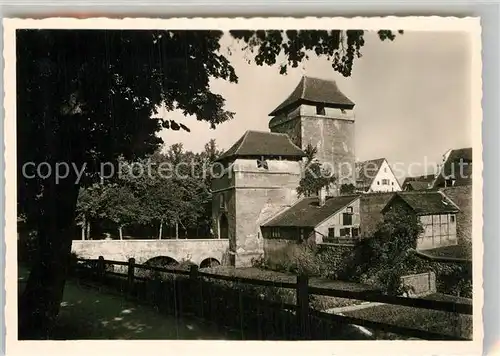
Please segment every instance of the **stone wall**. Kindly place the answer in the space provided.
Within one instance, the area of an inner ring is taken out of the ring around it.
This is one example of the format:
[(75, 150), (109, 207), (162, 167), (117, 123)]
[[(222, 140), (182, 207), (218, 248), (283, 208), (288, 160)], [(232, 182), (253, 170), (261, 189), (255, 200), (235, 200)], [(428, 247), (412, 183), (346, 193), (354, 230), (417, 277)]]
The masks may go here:
[(472, 248), (472, 185), (468, 185), (464, 186), (460, 186), (443, 188), (440, 190), (453, 201), (460, 208), (460, 212), (456, 216), (456, 220), (457, 238), (458, 244), (466, 248)]
[(183, 260), (189, 260), (198, 265), (205, 260), (211, 258), (215, 259), (221, 264), (224, 259), (224, 255), (228, 252), (229, 242), (227, 239), (180, 239), (178, 240), (74, 240), (72, 243), (72, 252), (81, 258), (96, 259), (101, 256), (108, 260), (122, 261), (126, 261), (130, 258), (135, 258), (137, 263), (141, 264), (155, 257), (169, 257), (179, 262)]
[(435, 293), (436, 293), (436, 276), (434, 272), (425, 272), (427, 273), (414, 274), (401, 277), (401, 281), (403, 285), (409, 288), (408, 295), (411, 297), (420, 297)]
[(302, 245), (297, 242), (297, 240), (283, 239), (270, 239), (264, 238), (263, 243), (264, 257), (269, 263), (277, 265), (287, 262), (303, 248)]
[(310, 144), (318, 149), (317, 156), (319, 161), (329, 164), (332, 169), (342, 178), (341, 183), (355, 183), (355, 153), (354, 148), (355, 142), (354, 121), (341, 119), (325, 118), (315, 116), (313, 117), (306, 116), (302, 118), (302, 147), (303, 149)]
[(260, 226), (280, 211), (296, 202), (298, 198), (296, 190), (299, 184), (301, 168), (299, 161), (290, 161), (268, 160), (268, 170), (259, 169), (256, 164), (256, 160), (238, 159), (234, 163), (235, 177), (235, 254), (235, 267), (247, 267), (252, 265), (252, 260), (261, 257), (263, 253), (263, 238), (260, 230)]

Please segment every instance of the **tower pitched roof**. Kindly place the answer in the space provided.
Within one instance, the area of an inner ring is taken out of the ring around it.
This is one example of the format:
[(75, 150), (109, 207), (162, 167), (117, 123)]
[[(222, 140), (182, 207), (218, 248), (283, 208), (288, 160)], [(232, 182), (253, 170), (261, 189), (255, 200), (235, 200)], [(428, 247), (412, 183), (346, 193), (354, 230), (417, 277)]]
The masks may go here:
[(304, 157), (305, 153), (297, 146), (292, 142), (287, 134), (258, 131), (249, 130), (224, 153), (219, 157), (218, 161), (239, 157), (279, 156), (286, 157)]
[(303, 76), (293, 92), (276, 108), (268, 115), (275, 116), (287, 109), (301, 102), (318, 103), (323, 104), (326, 106), (352, 109), (355, 104), (340, 91), (335, 81)]

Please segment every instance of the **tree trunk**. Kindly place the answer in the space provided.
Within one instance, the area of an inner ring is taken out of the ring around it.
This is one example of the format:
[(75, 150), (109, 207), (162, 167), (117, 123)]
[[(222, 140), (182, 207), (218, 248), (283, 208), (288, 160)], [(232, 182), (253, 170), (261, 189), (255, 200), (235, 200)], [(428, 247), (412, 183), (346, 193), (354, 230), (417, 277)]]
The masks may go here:
[(23, 293), (19, 298), (18, 311), (18, 339), (23, 340), (49, 339), (60, 308), (71, 255), (72, 235), (73, 237), (76, 204), (78, 195), (78, 187), (73, 181), (69, 184), (61, 184), (57, 185), (49, 180), (42, 199), (39, 221), (37, 255)]
[(90, 240), (91, 238), (91, 225), (90, 221), (87, 221), (86, 227), (86, 231), (87, 239)]
[(162, 237), (163, 221), (164, 220), (161, 220), (159, 230), (159, 238), (161, 241)]
[(85, 240), (86, 232), (86, 222), (85, 219), (82, 223), (81, 230), (81, 240)]
[(178, 224), (179, 226), (178, 222), (176, 222), (175, 227), (175, 238), (178, 239), (179, 237), (179, 228)]
[(120, 225), (118, 228), (119, 236), (120, 240), (123, 240), (122, 226)]

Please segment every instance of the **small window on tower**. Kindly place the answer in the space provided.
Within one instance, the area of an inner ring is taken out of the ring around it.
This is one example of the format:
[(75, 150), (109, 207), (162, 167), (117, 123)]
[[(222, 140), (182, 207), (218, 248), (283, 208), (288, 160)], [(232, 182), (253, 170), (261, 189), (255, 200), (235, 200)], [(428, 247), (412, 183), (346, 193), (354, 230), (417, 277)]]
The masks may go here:
[(323, 105), (317, 105), (316, 108), (316, 114), (319, 115), (325, 115), (325, 106)]

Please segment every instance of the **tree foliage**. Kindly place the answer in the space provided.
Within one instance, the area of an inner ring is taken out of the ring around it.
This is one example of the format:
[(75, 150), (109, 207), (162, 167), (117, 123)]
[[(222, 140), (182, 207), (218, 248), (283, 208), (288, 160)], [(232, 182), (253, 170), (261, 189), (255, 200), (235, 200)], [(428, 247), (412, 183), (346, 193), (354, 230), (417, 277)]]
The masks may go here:
[(340, 194), (343, 195), (347, 195), (355, 193), (356, 189), (355, 185), (351, 183), (347, 184), (342, 184), (340, 188)]
[(205, 146), (205, 150), (199, 153), (185, 151), (181, 144), (172, 144), (165, 153), (159, 151), (143, 159), (132, 162), (120, 161), (120, 168), (116, 175), (110, 178), (110, 182), (104, 181), (81, 190), (77, 206), (79, 224), (84, 228), (86, 222), (93, 221), (97, 223), (108, 220), (113, 222), (120, 231), (122, 227), (132, 224), (154, 225), (161, 228), (178, 225), (185, 230), (201, 225), (207, 231), (211, 215), (211, 200), (210, 181), (211, 165), (222, 153), (212, 138)]
[(423, 231), (423, 227), (415, 214), (410, 214), (404, 207), (395, 206), (385, 214), (383, 220), (379, 223), (373, 237), (362, 240), (356, 247), (353, 254), (346, 259), (339, 268), (339, 274), (344, 278), (354, 279), (359, 282), (371, 284), (380, 288), (386, 293), (399, 295), (407, 291), (401, 282), (401, 277), (408, 274), (419, 273), (429, 269), (428, 264), (415, 254), (416, 245), (419, 234)]
[(321, 189), (325, 188), (328, 190), (337, 180), (332, 171), (322, 166), (320, 162), (315, 159), (317, 152), (317, 148), (310, 145), (308, 145), (305, 150), (306, 158), (306, 163), (302, 173), (303, 174), (297, 189), (298, 196), (309, 196), (318, 194)]
[[(364, 30), (349, 30), (345, 31), (339, 30), (260, 30), (256, 31), (242, 30), (230, 31), (233, 37), (244, 42), (246, 46), (254, 55), (253, 59), (257, 65), (275, 65), (281, 53), (285, 56), (286, 61), (280, 64), (280, 74), (286, 74), (289, 67), (296, 68), (303, 60), (307, 60), (311, 55), (322, 56), (332, 62), (331, 66), (337, 72), (346, 77), (351, 75), (355, 59), (361, 57), (361, 48), (365, 45)], [(394, 40), (396, 35), (390, 30), (379, 30), (378, 35), (381, 40)], [(397, 32), (402, 34), (401, 30)]]

